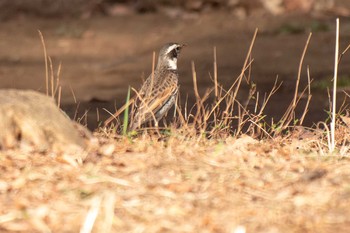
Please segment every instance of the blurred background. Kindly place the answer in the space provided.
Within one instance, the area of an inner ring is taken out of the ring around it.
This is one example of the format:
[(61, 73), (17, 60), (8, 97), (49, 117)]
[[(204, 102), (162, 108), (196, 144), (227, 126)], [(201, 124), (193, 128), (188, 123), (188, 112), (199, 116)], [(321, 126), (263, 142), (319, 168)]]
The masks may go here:
[[(59, 83), (56, 94), (61, 89), (60, 106), (70, 116), (94, 129), (110, 115), (104, 109), (113, 112), (124, 103), (129, 85), (138, 89), (143, 81), (151, 72), (153, 51), (157, 52), (162, 45), (168, 42), (176, 42), (188, 44), (179, 57), (180, 88), (182, 103), (188, 98), (190, 107), (194, 101), (191, 65), (191, 60), (195, 63), (200, 95), (212, 86), (214, 46), (217, 54), (218, 80), (227, 89), (240, 74), (255, 30), (259, 29), (252, 53), (253, 62), (249, 74), (251, 83), (243, 83), (238, 97), (243, 103), (248, 97), (250, 88), (255, 85), (261, 97), (271, 90), (277, 78), (283, 84), (271, 99), (265, 112), (271, 118), (278, 120), (287, 108), (293, 97), (300, 59), (309, 33), (313, 33), (305, 58), (301, 78), (300, 91), (307, 85), (307, 67), (309, 67), (312, 84), (312, 100), (305, 123), (310, 126), (320, 120), (326, 120), (329, 107), (327, 88), (331, 87), (334, 63), (335, 19), (340, 16), (340, 52), (344, 51), (350, 43), (350, 1), (336, 0), (137, 0), (0, 0), (0, 88), (34, 89), (46, 93), (44, 52), (38, 30), (43, 34), (48, 55), (52, 62), (53, 80)], [(350, 54), (346, 53), (342, 58), (339, 69), (339, 102), (342, 103), (350, 86)], [(307, 96), (302, 98), (298, 111), (302, 112)]]

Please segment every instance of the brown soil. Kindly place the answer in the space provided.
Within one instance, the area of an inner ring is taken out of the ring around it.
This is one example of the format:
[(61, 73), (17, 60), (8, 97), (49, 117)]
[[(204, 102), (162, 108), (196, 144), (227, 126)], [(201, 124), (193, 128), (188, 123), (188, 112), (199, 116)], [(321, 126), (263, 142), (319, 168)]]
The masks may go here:
[[(43, 51), (37, 30), (41, 30), (45, 38), (48, 54), (52, 59), (55, 73), (60, 62), (62, 62), (60, 81), (62, 88), (62, 106), (72, 118), (77, 108), (72, 92), (80, 104), (78, 110), (80, 117), (89, 109), (88, 120), (90, 129), (97, 125), (97, 108), (102, 121), (109, 116), (102, 108), (112, 111), (124, 102), (129, 85), (138, 88), (141, 82), (141, 77), (151, 73), (152, 51), (157, 51), (165, 42), (176, 41), (189, 44), (179, 59), (181, 94), (183, 99), (188, 95), (189, 101), (193, 103), (191, 61), (195, 61), (200, 92), (204, 93), (207, 88), (212, 86), (209, 73), (213, 74), (213, 46), (217, 47), (218, 76), (220, 81), (226, 87), (233, 83), (234, 79), (239, 75), (255, 29), (259, 28), (259, 33), (253, 51), (254, 60), (251, 72), (251, 78), (257, 85), (257, 89), (262, 93), (270, 91), (277, 76), (283, 83), (281, 88), (272, 99), (265, 114), (276, 119), (284, 112), (292, 98), (300, 59), (309, 31), (314, 30), (309, 48), (305, 58), (301, 80), (301, 87), (305, 86), (307, 78), (306, 73), (306, 65), (310, 67), (311, 78), (317, 81), (326, 78), (330, 80), (333, 74), (334, 46), (334, 19), (316, 19), (301, 15), (283, 17), (261, 16), (252, 16), (244, 20), (239, 20), (232, 14), (225, 12), (214, 12), (200, 15), (192, 14), (185, 14), (177, 18), (172, 18), (161, 14), (129, 15), (117, 17), (97, 17), (84, 20), (80, 19), (41, 19), (26, 17), (21, 17), (0, 23), (1, 28), (0, 35), (0, 88), (10, 88), (33, 89), (45, 92), (45, 69)], [(327, 91), (314, 88), (312, 101), (306, 123), (309, 124), (327, 118), (324, 110), (328, 108)], [(341, 19), (341, 49), (345, 49), (350, 39), (348, 19)], [(349, 56), (345, 56), (340, 67), (340, 76), (347, 76), (350, 70)], [(248, 85), (243, 85), (239, 99), (244, 100), (248, 94)]]

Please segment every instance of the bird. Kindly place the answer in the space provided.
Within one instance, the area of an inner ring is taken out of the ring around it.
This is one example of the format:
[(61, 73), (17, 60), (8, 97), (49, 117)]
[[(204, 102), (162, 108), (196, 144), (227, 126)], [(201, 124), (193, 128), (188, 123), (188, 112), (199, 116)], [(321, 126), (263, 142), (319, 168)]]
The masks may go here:
[(129, 129), (134, 130), (141, 127), (143, 124), (154, 121), (156, 126), (158, 126), (158, 121), (164, 117), (171, 107), (175, 104), (177, 95), (179, 91), (179, 85), (178, 80), (179, 76), (177, 68), (177, 58), (185, 44), (173, 43), (167, 43), (159, 50), (157, 65), (154, 71), (150, 74), (136, 94), (133, 104), (134, 113), (131, 115)]

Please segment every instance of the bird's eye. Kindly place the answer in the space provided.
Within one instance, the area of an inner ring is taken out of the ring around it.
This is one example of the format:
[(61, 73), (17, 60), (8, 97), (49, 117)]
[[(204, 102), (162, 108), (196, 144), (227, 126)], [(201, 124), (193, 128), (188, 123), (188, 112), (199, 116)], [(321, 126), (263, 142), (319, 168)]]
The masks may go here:
[(176, 48), (172, 50), (171, 53), (172, 57), (177, 57), (179, 51), (178, 48)]

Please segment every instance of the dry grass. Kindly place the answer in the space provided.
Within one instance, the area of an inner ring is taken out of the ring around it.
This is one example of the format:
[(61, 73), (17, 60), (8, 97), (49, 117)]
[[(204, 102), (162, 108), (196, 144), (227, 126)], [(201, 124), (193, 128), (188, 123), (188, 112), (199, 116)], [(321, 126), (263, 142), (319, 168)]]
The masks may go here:
[[(307, 40), (300, 64), (294, 97), (284, 117), (278, 122), (265, 122), (264, 110), (270, 98), (279, 88), (277, 80), (270, 92), (261, 97), (250, 79), (251, 53), (257, 33), (255, 32), (241, 73), (228, 90), (222, 89), (217, 72), (215, 48), (213, 65), (214, 69), (213, 88), (200, 96), (197, 89), (195, 63), (192, 64), (194, 91), (196, 98), (195, 106), (188, 108), (188, 104), (177, 104), (175, 121), (164, 131), (158, 129), (141, 131), (136, 135), (121, 136), (122, 121), (118, 120), (115, 126), (100, 129), (95, 134), (97, 140), (84, 155), (30, 153), (17, 150), (0, 152), (0, 232), (95, 232), (99, 233), (118, 232), (225, 232), (233, 233), (254, 232), (346, 232), (350, 227), (349, 215), (350, 149), (350, 117), (342, 116), (336, 121), (335, 138), (335, 150), (330, 154), (328, 124), (322, 123), (310, 130), (300, 126), (306, 115), (311, 94), (310, 89), (311, 78), (307, 76), (309, 84), (299, 93), (299, 83), (303, 60), (311, 35)], [(252, 87), (245, 103), (240, 103), (236, 98), (242, 81), (248, 82)], [(303, 92), (308, 95), (305, 111), (301, 116), (296, 116), (295, 109)], [(246, 108), (251, 101), (255, 101), (253, 111)], [(118, 119), (121, 111), (113, 117)]]
[(146, 135), (131, 141), (125, 138), (106, 141), (102, 138), (98, 149), (93, 149), (81, 165), (63, 156), (52, 156), (14, 151), (1, 152), (0, 207), (0, 232), (167, 232), (234, 232), (240, 225), (250, 232), (343, 232), (350, 227), (349, 216), (349, 200), (350, 164), (347, 158), (340, 156), (321, 156), (318, 150), (317, 144), (296, 139), (285, 140), (256, 140), (248, 136), (238, 138), (228, 137), (224, 140), (185, 138), (180, 134), (172, 137), (165, 141), (159, 141), (157, 137)]

